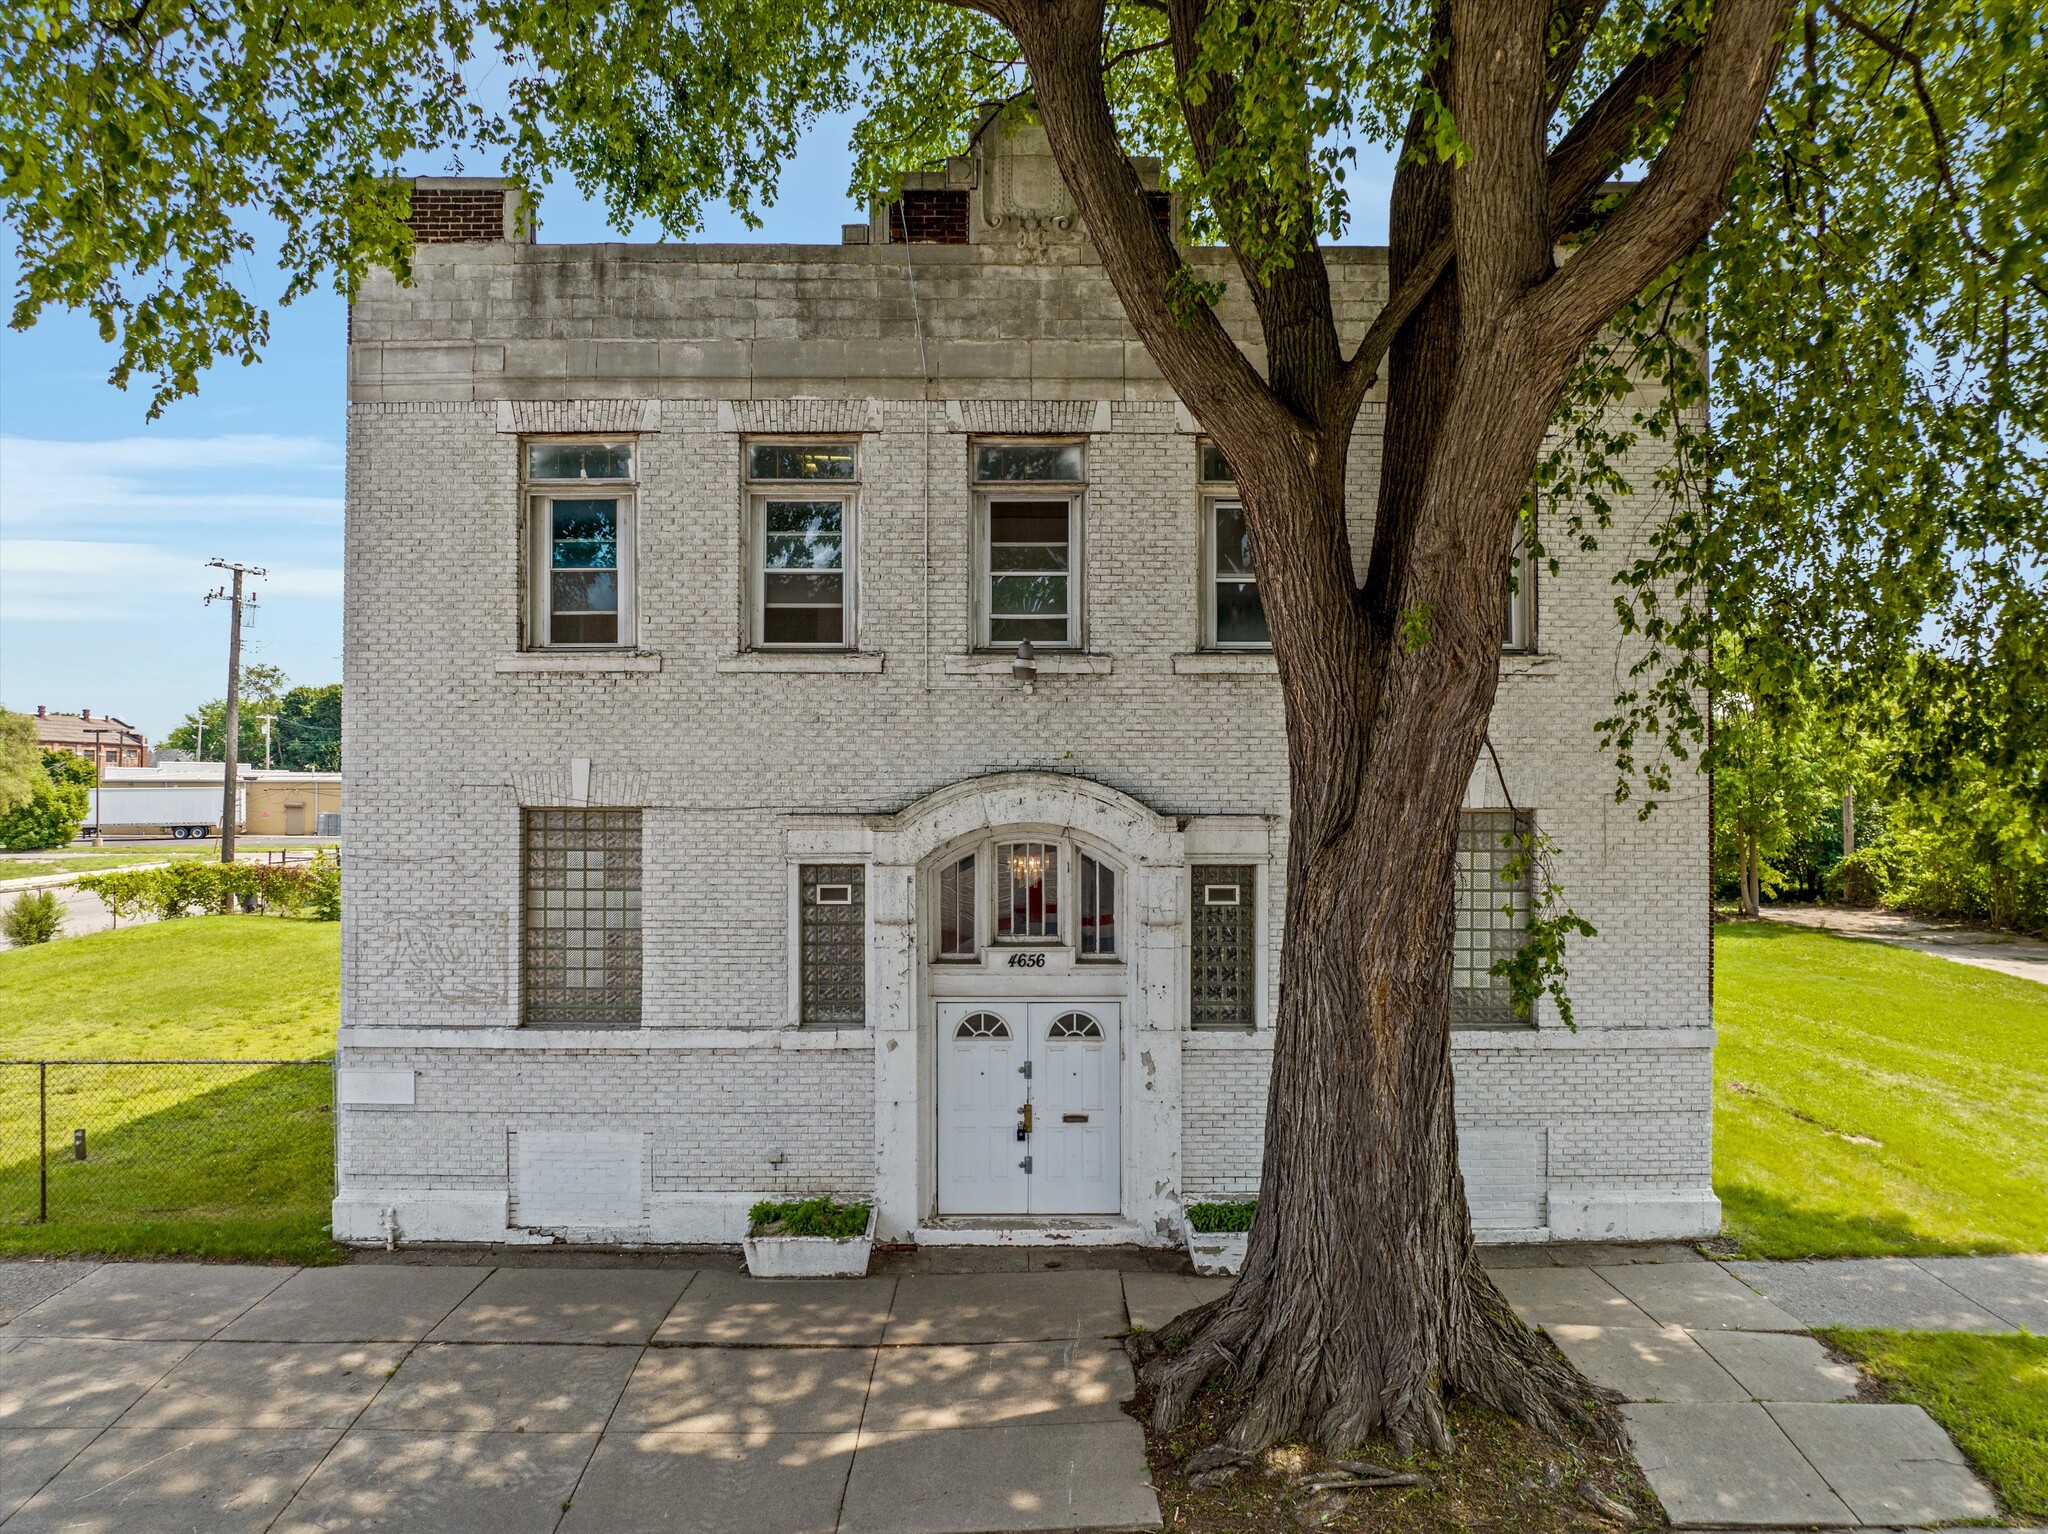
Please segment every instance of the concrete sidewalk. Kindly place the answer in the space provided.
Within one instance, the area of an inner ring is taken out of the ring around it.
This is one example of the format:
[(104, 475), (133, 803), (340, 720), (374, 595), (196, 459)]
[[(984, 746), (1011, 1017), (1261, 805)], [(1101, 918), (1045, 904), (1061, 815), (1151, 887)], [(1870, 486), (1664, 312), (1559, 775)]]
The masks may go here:
[(1836, 907), (1786, 907), (1763, 909), (1762, 919), (1872, 940), (1964, 964), (2048, 984), (2048, 940), (1960, 923), (1919, 920), (1896, 912)]
[(2048, 1326), (2048, 1256), (1785, 1263), (1716, 1263), (1674, 1246), (1653, 1262), (1581, 1262), (1577, 1253), (1527, 1248), (1520, 1264), (1496, 1270), (1495, 1279), (1523, 1319), (1542, 1328), (1585, 1376), (1620, 1393), (1632, 1448), (1673, 1524), (1682, 1527), (1904, 1527), (1998, 1518), (1998, 1504), (1939, 1426), (1919, 1407), (1868, 1402), (1860, 1369), (1833, 1358), (1807, 1328), (1828, 1325), (2007, 1333)]
[(1177, 1276), (1109, 1271), (1013, 1272), (766, 1283), (706, 1269), (358, 1265), (306, 1270), (244, 1266), (50, 1263), (0, 1265), (12, 1318), (0, 1331), (0, 1528), (87, 1534), (426, 1529), (438, 1534), (531, 1534), (708, 1529), (765, 1534), (896, 1534), (1158, 1526), (1140, 1427), (1120, 1409), (1135, 1383), (1117, 1334), (1185, 1289)]
[[(164, 1263), (0, 1262), (0, 1530), (98, 1534), (421, 1529), (441, 1534), (545, 1534), (682, 1529), (793, 1534), (922, 1534), (1157, 1527), (1141, 1429), (1120, 1408), (1135, 1386), (1119, 1333), (1156, 1327), (1228, 1285), (1171, 1271), (1171, 1253), (1005, 1249), (878, 1256), (879, 1275), (859, 1280), (755, 1282), (724, 1252), (628, 1255), (544, 1250), (407, 1254), (318, 1269)], [(1862, 1377), (1803, 1332), (1816, 1323), (2048, 1331), (2048, 1257), (1780, 1264), (1710, 1262), (1685, 1246), (1493, 1248), (1485, 1256), (1507, 1298), (1590, 1378), (1620, 1392), (1635, 1452), (1673, 1523), (1682, 1527), (1899, 1527), (1997, 1517), (1996, 1503), (1937, 1425), (1917, 1408), (1862, 1401)]]

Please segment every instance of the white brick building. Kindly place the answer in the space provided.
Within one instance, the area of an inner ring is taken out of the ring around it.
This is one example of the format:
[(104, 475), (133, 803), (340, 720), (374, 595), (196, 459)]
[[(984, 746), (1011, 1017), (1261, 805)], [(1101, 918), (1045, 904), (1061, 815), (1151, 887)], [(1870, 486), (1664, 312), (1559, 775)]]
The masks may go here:
[[(372, 280), (351, 313), (347, 621), (348, 824), (337, 1235), (343, 1239), (735, 1241), (754, 1198), (824, 1192), (875, 1200), (885, 1239), (1160, 1241), (1184, 1199), (1256, 1190), (1285, 875), (1286, 785), (1278, 693), (1226, 474), (1131, 335), (1034, 137), (994, 134), (852, 242), (837, 247), (530, 244), (495, 182), (422, 182), (414, 286)], [(1472, 780), (1455, 1059), (1464, 1162), (1476, 1220), (1489, 1238), (1651, 1237), (1713, 1230), (1705, 787), (1688, 783), (1647, 823), (1614, 802), (1593, 731), (1632, 657), (1611, 616), (1608, 554), (1570, 553), (1519, 602), (1492, 729), (1514, 804), (1557, 840), (1570, 902), (1601, 930), (1571, 954), (1578, 1030), (1513, 1020), (1487, 968), (1507, 933), (1493, 870), (1508, 799), (1489, 766)], [(1383, 252), (1338, 247), (1328, 260), (1345, 335), (1355, 340), (1385, 293)], [(1379, 418), (1368, 406), (1352, 461), (1354, 515), (1370, 529)], [(1033, 640), (1033, 675), (1013, 675), (1019, 638)]]

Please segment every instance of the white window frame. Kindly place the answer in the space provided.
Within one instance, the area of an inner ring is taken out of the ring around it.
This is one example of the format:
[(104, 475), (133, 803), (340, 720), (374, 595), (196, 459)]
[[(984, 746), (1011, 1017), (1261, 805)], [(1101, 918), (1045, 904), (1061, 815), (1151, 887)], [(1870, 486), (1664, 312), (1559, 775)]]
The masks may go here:
[[(1201, 649), (1214, 651), (1256, 653), (1271, 653), (1271, 641), (1226, 641), (1219, 638), (1217, 620), (1218, 570), (1217, 509), (1226, 504), (1241, 506), (1241, 498), (1235, 480), (1202, 478), (1203, 449), (1214, 447), (1207, 439), (1197, 439), (1196, 454), (1199, 514), (1200, 580), (1200, 621)], [(1254, 571), (1253, 585), (1259, 584)]]
[(1062, 641), (1032, 641), (1035, 650), (1075, 651), (1085, 649), (1085, 581), (1086, 479), (1067, 481), (1036, 480), (1026, 481), (981, 480), (975, 473), (979, 447), (1007, 445), (1079, 446), (1084, 477), (1087, 472), (1088, 439), (1068, 436), (1007, 437), (985, 436), (968, 439), (969, 471), (975, 510), (972, 545), (974, 646), (977, 650), (1006, 653), (1014, 649), (1017, 641), (999, 641), (992, 638), (992, 504), (997, 501), (1040, 501), (1065, 504), (1068, 509), (1069, 551), (1066, 635)]
[[(1132, 865), (1091, 843), (1083, 844), (1055, 829), (1006, 828), (1000, 835), (990, 834), (968, 845), (957, 846), (930, 867), (927, 894), (920, 898), (921, 922), (930, 935), (923, 942), (927, 962), (941, 970), (982, 968), (989, 954), (1019, 950), (1068, 951), (1077, 967), (1120, 966), (1129, 962)], [(1021, 841), (1052, 844), (1062, 901), (1060, 934), (1056, 937), (1001, 937), (997, 931), (997, 848)], [(1084, 854), (1109, 870), (1116, 879), (1117, 952), (1109, 955), (1083, 955), (1079, 943), (1080, 900), (1079, 863)], [(948, 956), (939, 952), (938, 875), (970, 854), (974, 856), (974, 953)]]
[(1526, 529), (1518, 524), (1511, 552), (1511, 588), (1508, 594), (1506, 618), (1502, 646), (1504, 653), (1531, 654), (1537, 650), (1537, 561), (1528, 557)]
[[(518, 438), (527, 621), (524, 647), (529, 650), (601, 651), (632, 650), (639, 648), (637, 597), (637, 489), (640, 460), (637, 435), (543, 434)], [(618, 501), (616, 586), (618, 591), (617, 636), (610, 642), (557, 642), (552, 639), (552, 504), (555, 499), (605, 499)], [(625, 446), (632, 456), (632, 475), (624, 478), (582, 479), (535, 479), (528, 473), (531, 446), (546, 444), (574, 445), (579, 443)]]
[[(832, 652), (857, 650), (859, 539), (859, 491), (862, 465), (861, 440), (856, 436), (743, 436), (741, 443), (741, 468), (748, 499), (747, 548), (748, 583), (747, 648), (776, 652)], [(769, 500), (838, 500), (842, 506), (841, 641), (802, 643), (766, 640), (766, 507)], [(854, 474), (848, 479), (757, 479), (752, 476), (752, 449), (759, 446), (846, 447), (853, 452)]]

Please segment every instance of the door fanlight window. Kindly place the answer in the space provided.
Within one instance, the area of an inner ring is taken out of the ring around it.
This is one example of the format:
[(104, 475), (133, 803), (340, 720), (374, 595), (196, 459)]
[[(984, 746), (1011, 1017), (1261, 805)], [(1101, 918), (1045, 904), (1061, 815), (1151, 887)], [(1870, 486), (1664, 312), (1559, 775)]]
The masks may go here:
[(1059, 1017), (1049, 1027), (1047, 1036), (1051, 1039), (1083, 1039), (1098, 1040), (1103, 1037), (1101, 1026), (1094, 1018), (1084, 1013), (1070, 1012)]
[(993, 1013), (979, 1012), (968, 1016), (959, 1023), (955, 1031), (955, 1038), (962, 1039), (986, 1038), (991, 1039), (1009, 1039), (1011, 1035), (1007, 1024)]

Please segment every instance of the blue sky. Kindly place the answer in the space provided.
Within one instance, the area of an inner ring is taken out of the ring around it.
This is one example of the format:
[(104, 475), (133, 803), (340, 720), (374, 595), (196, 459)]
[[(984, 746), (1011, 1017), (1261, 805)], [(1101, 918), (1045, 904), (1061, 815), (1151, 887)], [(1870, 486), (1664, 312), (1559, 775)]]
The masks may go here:
[[(220, 578), (205, 562), (216, 556), (267, 567), (246, 656), (280, 666), (298, 684), (340, 680), (345, 310), (340, 298), (324, 294), (272, 312), (272, 340), (260, 366), (219, 368), (202, 378), (199, 392), (149, 422), (145, 389), (122, 392), (106, 383), (112, 353), (84, 317), (53, 312), (26, 334), (0, 329), (0, 702), (12, 709), (113, 713), (159, 738), (201, 702), (224, 693), (227, 613), (202, 601)], [(822, 122), (783, 177), (781, 199), (754, 232), (723, 209), (712, 210), (700, 239), (837, 243), (840, 224), (863, 216), (848, 200), (848, 121)], [(543, 201), (541, 238), (558, 243), (614, 238), (601, 209), (557, 185)], [(1385, 173), (1377, 162), (1353, 177), (1360, 222), (1353, 239), (1384, 239)], [(281, 273), (253, 289), (266, 302), (285, 285)], [(15, 272), (11, 247), (6, 272), (11, 295)]]

